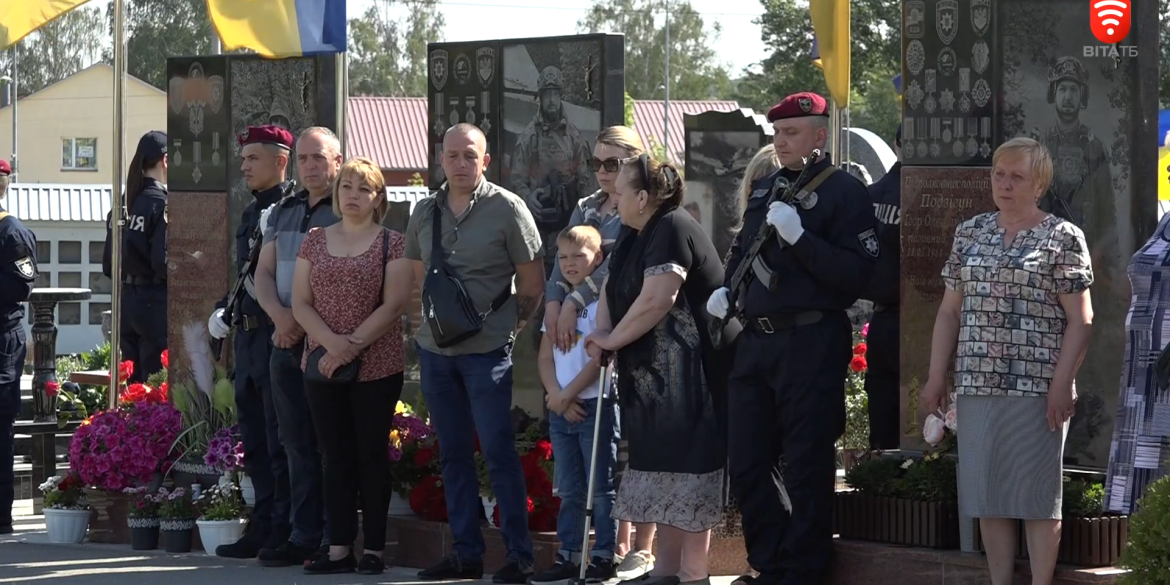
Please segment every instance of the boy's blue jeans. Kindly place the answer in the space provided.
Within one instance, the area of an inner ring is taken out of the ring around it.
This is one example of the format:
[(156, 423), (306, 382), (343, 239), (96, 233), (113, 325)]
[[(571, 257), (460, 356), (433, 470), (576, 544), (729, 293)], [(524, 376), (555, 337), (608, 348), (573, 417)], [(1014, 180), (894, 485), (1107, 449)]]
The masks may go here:
[[(554, 412), (550, 412), (550, 435), (554, 458), (554, 488), (561, 501), (556, 534), (562, 545), (559, 556), (574, 562), (583, 550), (583, 535), (586, 501), (589, 480), (588, 467), (592, 452), (593, 435), (597, 410), (597, 398), (581, 401), (587, 417), (579, 423), (570, 422)], [(593, 511), (594, 544), (590, 556), (613, 560), (617, 537), (617, 521), (610, 516), (617, 496), (613, 483), (620, 429), (616, 402), (608, 397), (604, 404), (599, 435), (599, 445), (596, 466)]]

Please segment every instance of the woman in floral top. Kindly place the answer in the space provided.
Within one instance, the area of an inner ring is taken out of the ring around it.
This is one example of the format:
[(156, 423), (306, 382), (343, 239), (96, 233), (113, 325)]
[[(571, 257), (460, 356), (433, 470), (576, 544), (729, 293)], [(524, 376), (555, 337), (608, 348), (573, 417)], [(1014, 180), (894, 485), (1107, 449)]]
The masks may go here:
[(941, 406), (946, 392), (946, 373), (953, 357), (957, 417), (962, 426), (959, 438), (959, 504), (962, 514), (978, 518), (993, 585), (1012, 584), (1017, 538), (1016, 520), (1024, 520), (1034, 583), (1048, 583), (1053, 575), (1060, 538), (1064, 441), (1077, 399), (1074, 380), (1088, 346), (1092, 313), (1089, 290), (1094, 277), (1082, 229), (1042, 210), (1036, 205), (1051, 183), (1054, 168), (1046, 150), (1034, 140), (1016, 137), (1000, 147), (993, 156), (992, 193), (998, 212), (981, 214), (960, 224), (942, 274), (946, 289), (934, 327), (929, 378), (921, 393), (921, 405), (927, 413)]

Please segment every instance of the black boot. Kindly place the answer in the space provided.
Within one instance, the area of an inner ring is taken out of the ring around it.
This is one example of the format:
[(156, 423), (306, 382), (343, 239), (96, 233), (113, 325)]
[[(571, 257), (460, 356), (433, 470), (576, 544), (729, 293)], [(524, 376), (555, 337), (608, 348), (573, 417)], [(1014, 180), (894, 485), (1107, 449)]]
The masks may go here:
[(220, 545), (214, 551), (216, 556), (228, 558), (247, 559), (255, 558), (272, 532), (269, 528), (249, 523), (245, 528), (243, 535), (235, 543)]

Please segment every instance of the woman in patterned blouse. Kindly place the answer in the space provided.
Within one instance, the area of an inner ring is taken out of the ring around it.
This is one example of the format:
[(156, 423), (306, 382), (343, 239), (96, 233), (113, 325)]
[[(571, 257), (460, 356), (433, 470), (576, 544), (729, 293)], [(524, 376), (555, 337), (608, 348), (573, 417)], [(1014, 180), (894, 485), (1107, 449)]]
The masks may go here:
[(1038, 200), (1047, 191), (1053, 175), (1052, 159), (1043, 147), (1033, 139), (1015, 138), (1002, 145), (993, 156), (992, 193), (998, 212), (981, 214), (957, 226), (952, 251), (941, 274), (947, 287), (934, 326), (929, 378), (919, 397), (925, 413), (941, 407), (946, 393), (946, 374), (953, 355), (957, 419), (963, 427), (958, 434), (960, 511), (979, 520), (993, 585), (1012, 584), (1017, 540), (1016, 520), (1024, 520), (1034, 585), (1051, 583), (1060, 539), (1064, 442), (1077, 398), (1074, 380), (1088, 346), (1092, 313), (1089, 290), (1094, 278), (1082, 229), (1038, 208)]

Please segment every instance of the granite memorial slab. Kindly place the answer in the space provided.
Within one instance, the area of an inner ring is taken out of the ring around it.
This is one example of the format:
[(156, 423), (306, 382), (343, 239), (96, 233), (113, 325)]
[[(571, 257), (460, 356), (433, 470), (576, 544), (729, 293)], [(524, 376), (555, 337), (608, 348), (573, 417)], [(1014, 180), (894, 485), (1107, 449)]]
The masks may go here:
[(184, 342), (184, 329), (194, 328), (206, 334), (206, 324), (216, 302), (225, 296), (228, 289), (229, 271), (234, 271), (234, 262), (228, 254), (228, 202), (226, 193), (172, 192), (168, 196), (168, 216), (177, 220), (168, 223), (168, 256), (167, 260), (168, 296), (168, 338), (169, 358), (168, 378), (172, 386), (178, 381), (187, 379), (189, 359)]
[(492, 158), (485, 176), (492, 182), (499, 183), (501, 158), (497, 157), (498, 137), (503, 125), (500, 116), (499, 100), (501, 79), (500, 47), (498, 39), (485, 41), (428, 44), (428, 121), (429, 185), (432, 190), (439, 188), (446, 181), (440, 163), (444, 133), (452, 126), (464, 122), (477, 125), (487, 137), (488, 153)]
[(709, 111), (696, 114), (684, 114), (685, 158), (684, 166), (685, 190), (684, 206), (698, 221), (711, 238), (721, 258), (727, 255), (741, 222), (745, 202), (738, 192), (749, 161), (765, 146), (771, 143), (774, 129), (765, 116), (745, 107), (734, 111)]
[(176, 191), (195, 192), (225, 192), (227, 183), (226, 165), (234, 138), (231, 132), (229, 96), (227, 92), (227, 62), (226, 57), (185, 57), (168, 59), (168, 110), (167, 114), (168, 152), (168, 188)]

